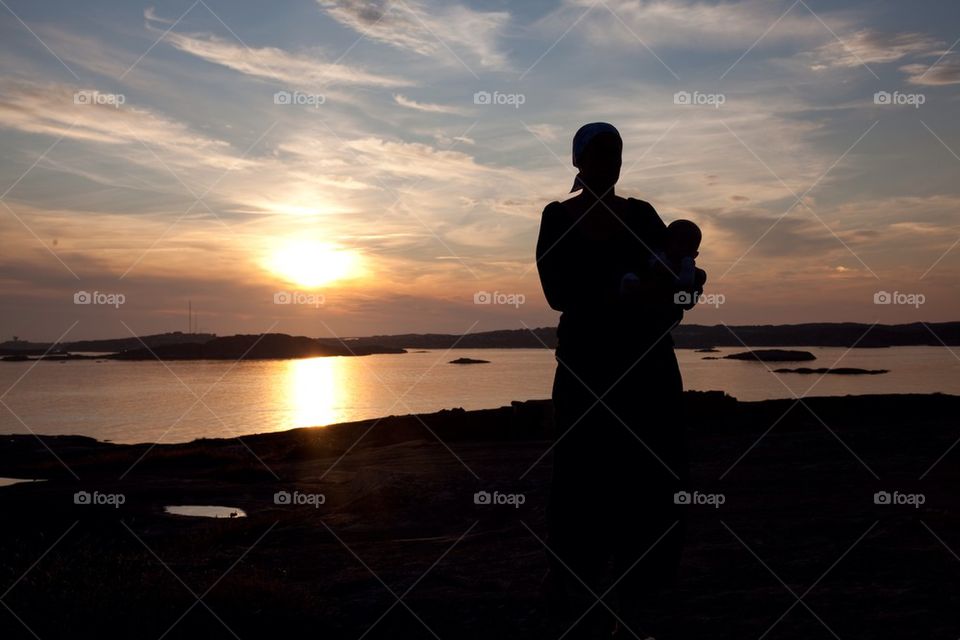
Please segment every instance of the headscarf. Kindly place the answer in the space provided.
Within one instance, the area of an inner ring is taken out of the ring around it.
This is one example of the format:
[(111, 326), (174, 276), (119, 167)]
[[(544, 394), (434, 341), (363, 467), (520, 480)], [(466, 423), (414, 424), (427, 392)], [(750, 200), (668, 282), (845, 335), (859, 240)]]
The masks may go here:
[[(620, 139), (620, 135), (618, 131), (613, 125), (603, 122), (594, 122), (582, 126), (576, 133), (573, 139), (572, 148), (572, 162), (573, 166), (579, 168), (579, 163), (583, 153), (587, 148), (590, 142), (598, 135), (604, 133), (611, 133), (615, 135)], [(581, 174), (578, 172), (574, 180), (571, 192), (579, 190), (584, 188), (584, 184), (581, 179)]]

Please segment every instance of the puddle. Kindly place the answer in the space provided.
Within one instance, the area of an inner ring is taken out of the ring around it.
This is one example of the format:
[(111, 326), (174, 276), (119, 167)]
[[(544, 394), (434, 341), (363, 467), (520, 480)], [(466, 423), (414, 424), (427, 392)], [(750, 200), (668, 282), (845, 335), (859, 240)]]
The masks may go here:
[(42, 479), (26, 479), (18, 478), (0, 477), (0, 487), (4, 487), (22, 483), (26, 483), (41, 482), (46, 481)]
[(246, 517), (246, 513), (242, 510), (237, 508), (221, 506), (201, 505), (178, 505), (174, 506), (166, 506), (164, 509), (166, 513), (173, 515), (197, 517), (220, 518), (241, 518)]

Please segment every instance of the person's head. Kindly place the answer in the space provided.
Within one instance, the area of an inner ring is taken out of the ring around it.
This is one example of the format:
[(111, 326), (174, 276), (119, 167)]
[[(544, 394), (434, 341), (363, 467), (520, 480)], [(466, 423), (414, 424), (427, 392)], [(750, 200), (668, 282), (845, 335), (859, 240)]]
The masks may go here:
[(687, 257), (696, 258), (699, 253), (699, 248), (702, 238), (701, 229), (692, 221), (680, 219), (672, 222), (667, 228), (667, 234), (665, 246), (665, 252), (669, 258), (677, 260)]
[(618, 131), (612, 124), (597, 122), (584, 125), (577, 132), (573, 140), (572, 157), (573, 165), (579, 169), (571, 191), (587, 188), (588, 192), (599, 197), (611, 192), (619, 177), (622, 161), (622, 140)]

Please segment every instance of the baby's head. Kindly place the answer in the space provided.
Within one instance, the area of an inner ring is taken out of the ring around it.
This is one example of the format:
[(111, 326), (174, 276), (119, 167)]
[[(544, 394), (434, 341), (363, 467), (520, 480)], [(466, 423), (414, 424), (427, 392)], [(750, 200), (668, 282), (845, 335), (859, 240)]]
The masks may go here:
[(686, 257), (696, 258), (702, 238), (701, 230), (696, 224), (688, 220), (679, 219), (672, 222), (667, 228), (665, 247), (665, 253), (670, 260), (679, 260)]

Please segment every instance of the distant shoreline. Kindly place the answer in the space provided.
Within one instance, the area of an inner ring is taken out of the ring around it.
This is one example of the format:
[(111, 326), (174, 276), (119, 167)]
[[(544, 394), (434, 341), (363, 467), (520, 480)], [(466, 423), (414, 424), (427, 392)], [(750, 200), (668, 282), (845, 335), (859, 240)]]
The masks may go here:
[[(431, 349), (473, 349), (556, 348), (556, 327), (541, 328), (500, 330), (461, 335), (453, 334), (408, 334), (345, 338), (313, 338), (280, 334), (255, 334), (218, 337), (214, 334), (190, 334), (178, 332), (116, 339), (65, 342), (57, 344), (19, 340), (0, 343), (0, 357), (15, 356), (61, 355), (73, 352), (108, 352), (112, 354), (101, 358), (139, 359), (234, 359), (246, 353), (246, 358), (259, 359), (294, 358), (333, 355), (366, 355), (374, 353), (402, 353), (408, 350)], [(722, 347), (812, 347), (887, 348), (897, 346), (960, 346), (960, 322), (928, 323), (919, 322), (899, 325), (872, 325), (860, 323), (812, 323), (792, 325), (679, 325), (672, 334), (676, 348), (703, 349)], [(597, 349), (617, 348), (617, 343), (607, 344), (598, 336)]]

